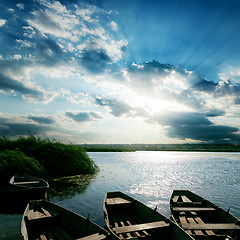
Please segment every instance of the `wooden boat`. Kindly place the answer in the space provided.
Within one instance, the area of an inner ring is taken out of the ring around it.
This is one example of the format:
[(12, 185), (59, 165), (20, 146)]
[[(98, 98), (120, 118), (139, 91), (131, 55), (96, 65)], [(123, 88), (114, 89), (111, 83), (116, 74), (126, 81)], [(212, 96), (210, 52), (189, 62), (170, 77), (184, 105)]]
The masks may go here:
[(45, 240), (49, 239), (64, 240), (102, 240), (108, 238), (110, 234), (104, 229), (92, 222), (87, 218), (85, 218), (71, 211), (52, 203), (45, 200), (35, 200), (29, 202), (24, 212), (21, 225), (21, 233), (24, 240), (32, 240), (38, 239)]
[(0, 203), (24, 205), (24, 208), (29, 201), (29, 200), (44, 199), (46, 199), (49, 186), (48, 182), (42, 179), (37, 178), (37, 177), (19, 174), (13, 176), (10, 180), (8, 185), (1, 188), (0, 191)]
[(109, 231), (116, 236), (121, 239), (149, 239), (176, 240), (193, 239), (176, 224), (156, 211), (148, 207), (140, 202), (121, 192), (108, 192), (105, 198), (103, 207), (106, 226)]
[(171, 196), (170, 201), (170, 209), (173, 220), (183, 228), (189, 234), (196, 239), (226, 239), (240, 240), (240, 221), (235, 217), (228, 212), (230, 211), (226, 211), (207, 200), (187, 190), (174, 190)]

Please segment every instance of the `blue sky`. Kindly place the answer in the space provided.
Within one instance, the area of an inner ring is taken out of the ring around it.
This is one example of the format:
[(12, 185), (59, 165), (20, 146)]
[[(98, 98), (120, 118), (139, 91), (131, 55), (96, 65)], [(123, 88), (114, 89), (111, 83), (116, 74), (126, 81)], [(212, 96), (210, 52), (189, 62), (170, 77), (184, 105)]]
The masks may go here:
[(38, 0), (30, 1), (1, 0), (0, 8), (0, 136), (12, 137), (32, 133), (40, 136), (78, 144), (85, 143), (239, 143), (240, 137), (240, 43), (240, 2), (235, 0), (201, 0), (145, 1), (141, 0), (63, 1)]

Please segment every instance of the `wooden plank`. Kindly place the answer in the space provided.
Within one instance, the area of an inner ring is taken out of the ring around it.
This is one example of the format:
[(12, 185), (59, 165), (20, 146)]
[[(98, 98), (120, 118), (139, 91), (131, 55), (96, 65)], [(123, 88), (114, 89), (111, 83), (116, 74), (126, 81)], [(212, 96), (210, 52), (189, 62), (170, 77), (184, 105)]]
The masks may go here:
[(48, 217), (52, 217), (52, 215), (48, 212), (50, 211), (48, 211), (42, 207), (41, 208), (42, 212)]
[(32, 208), (28, 213), (27, 216), (28, 220), (32, 220), (34, 216), (34, 212)]
[(106, 235), (97, 233), (95, 234), (94, 234), (80, 238), (75, 239), (77, 240), (101, 240), (106, 238)]
[[(128, 212), (127, 215), (130, 220), (131, 220), (132, 224), (133, 225), (140, 224), (141, 222), (139, 218), (134, 214), (133, 214), (130, 212)], [(150, 234), (145, 230), (141, 230), (143, 231), (138, 231), (142, 234), (144, 235), (141, 237), (146, 237), (146, 236), (148, 237), (152, 234)]]
[[(197, 224), (193, 218), (189, 218), (189, 216), (187, 219), (190, 224)], [(194, 233), (197, 235), (204, 235), (204, 233), (200, 230), (194, 230)]]
[(107, 200), (107, 204), (110, 205), (124, 204), (128, 204), (132, 203), (132, 202), (122, 198), (108, 198)]
[(42, 229), (39, 229), (38, 234), (39, 232), (39, 236), (41, 240), (47, 240), (47, 238)]
[(201, 207), (173, 207), (172, 210), (175, 211), (182, 211), (187, 212), (192, 211), (196, 212), (197, 211), (215, 211), (215, 209), (210, 207), (203, 207), (205, 208)]
[(159, 222), (155, 222), (140, 224), (135, 225), (120, 227), (112, 229), (118, 234), (121, 233), (126, 233), (131, 232), (144, 230), (157, 228), (164, 227), (168, 227), (171, 225), (168, 223), (163, 222), (165, 221), (157, 221)]
[[(188, 224), (186, 217), (182, 215), (180, 215), (179, 218), (181, 225), (184, 224)], [(187, 233), (191, 235), (192, 234), (191, 230), (186, 230)]]
[[(190, 213), (194, 216), (194, 220), (199, 224), (204, 224), (204, 221), (195, 213), (197, 212), (192, 212)], [(211, 236), (216, 235), (213, 231), (209, 230), (205, 230), (206, 234)]]
[(188, 198), (185, 196), (181, 196), (183, 202), (188, 203), (192, 203), (192, 201)]
[(178, 202), (179, 196), (177, 196), (177, 195), (173, 197), (173, 201), (174, 203)]
[(237, 225), (233, 223), (215, 223), (217, 224), (211, 223), (206, 223), (202, 224), (182, 224), (182, 228), (186, 229), (187, 230), (240, 230), (240, 226)]
[(29, 184), (37, 184), (41, 182), (38, 181), (31, 181), (27, 182), (14, 182), (14, 185), (21, 185), (24, 184), (22, 185)]

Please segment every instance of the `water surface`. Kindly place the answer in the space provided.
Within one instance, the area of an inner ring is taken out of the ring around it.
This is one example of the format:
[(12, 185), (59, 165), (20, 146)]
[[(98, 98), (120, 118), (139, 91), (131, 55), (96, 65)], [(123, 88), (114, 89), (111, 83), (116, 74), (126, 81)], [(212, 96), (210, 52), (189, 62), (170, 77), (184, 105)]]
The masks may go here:
[[(71, 190), (71, 195), (66, 190), (66, 194), (56, 195), (51, 195), (50, 200), (62, 206), (72, 210), (86, 217), (89, 215), (91, 220), (104, 227), (104, 223), (102, 207), (106, 192), (119, 190), (124, 192), (139, 200), (153, 208), (157, 206), (160, 213), (168, 217), (170, 216), (168, 207), (170, 195), (174, 189), (188, 189), (206, 198), (225, 209), (230, 208), (230, 212), (240, 219), (240, 153), (221, 153), (199, 152), (140, 152), (106, 153), (102, 152), (100, 153), (88, 153), (100, 168), (100, 172), (95, 176), (88, 180), (86, 186), (76, 187), (76, 192)], [(6, 239), (15, 239), (19, 234), (21, 214), (0, 214), (0, 240), (3, 233)]]

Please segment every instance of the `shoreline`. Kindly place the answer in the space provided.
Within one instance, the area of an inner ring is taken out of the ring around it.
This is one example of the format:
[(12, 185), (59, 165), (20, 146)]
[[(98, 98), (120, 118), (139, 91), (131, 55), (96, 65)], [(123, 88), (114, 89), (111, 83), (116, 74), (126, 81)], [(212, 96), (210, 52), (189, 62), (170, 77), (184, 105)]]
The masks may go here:
[(199, 152), (240, 152), (240, 144), (83, 144), (81, 145), (74, 145), (77, 146), (82, 147), (87, 152), (125, 152), (146, 151), (178, 151)]

